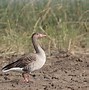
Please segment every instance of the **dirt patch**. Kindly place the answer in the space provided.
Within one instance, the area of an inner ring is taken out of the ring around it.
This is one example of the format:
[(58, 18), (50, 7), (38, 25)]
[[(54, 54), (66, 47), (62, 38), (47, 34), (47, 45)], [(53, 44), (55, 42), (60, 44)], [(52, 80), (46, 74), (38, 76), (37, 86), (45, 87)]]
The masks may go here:
[[(32, 73), (32, 75), (31, 79), (33, 79), (33, 82), (25, 83), (20, 83), (20, 81), (22, 78), (21, 74), (20, 73), (10, 72), (6, 74), (2, 74), (1, 70), (0, 73), (0, 90), (89, 90), (89, 70), (88, 72), (89, 68), (89, 57), (87, 56), (81, 56), (77, 57), (70, 55), (66, 55), (62, 56), (58, 55), (54, 55), (56, 56), (53, 56), (49, 58), (47, 58), (47, 61), (43, 68), (39, 70)], [(0, 66), (3, 67), (1, 66), (9, 61), (6, 60), (1, 58)]]

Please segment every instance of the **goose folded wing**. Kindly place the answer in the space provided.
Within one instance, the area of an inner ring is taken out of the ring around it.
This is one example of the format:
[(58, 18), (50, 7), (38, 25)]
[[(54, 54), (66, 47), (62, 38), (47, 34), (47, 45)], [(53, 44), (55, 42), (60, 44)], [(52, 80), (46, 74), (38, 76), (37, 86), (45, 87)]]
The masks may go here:
[(36, 55), (34, 54), (28, 54), (30, 55), (25, 55), (18, 59), (14, 62), (9, 64), (2, 68), (2, 70), (5, 69), (3, 70), (7, 70), (11, 68), (17, 68), (15, 67), (24, 68), (25, 67), (30, 63), (36, 60)]

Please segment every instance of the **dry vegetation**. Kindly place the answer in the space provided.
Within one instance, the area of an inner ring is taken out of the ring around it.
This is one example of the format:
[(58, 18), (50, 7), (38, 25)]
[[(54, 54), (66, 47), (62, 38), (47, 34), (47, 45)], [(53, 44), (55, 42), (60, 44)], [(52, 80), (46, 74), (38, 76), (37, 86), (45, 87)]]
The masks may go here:
[(89, 48), (88, 50), (89, 44), (89, 2), (88, 0), (46, 0), (9, 0), (11, 1), (5, 0), (0, 0), (0, 55), (13, 54), (20, 54), (28, 52), (32, 50), (32, 46), (30, 42), (31, 42), (30, 38), (33, 32), (42, 32), (47, 34), (48, 38), (44, 40), (42, 40), (42, 44), (46, 51), (47, 49), (49, 55), (52, 51), (52, 50), (56, 50), (59, 51), (60, 49), (63, 50), (67, 50), (74, 54), (75, 53), (79, 53), (88, 54), (89, 52)]

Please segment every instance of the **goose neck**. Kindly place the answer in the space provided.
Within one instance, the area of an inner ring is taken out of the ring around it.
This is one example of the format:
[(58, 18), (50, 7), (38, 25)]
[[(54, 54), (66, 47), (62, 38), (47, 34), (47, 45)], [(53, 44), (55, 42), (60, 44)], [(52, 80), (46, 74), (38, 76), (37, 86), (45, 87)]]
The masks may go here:
[(43, 50), (40, 46), (37, 40), (38, 39), (33, 37), (32, 40), (33, 45), (36, 52), (37, 53), (42, 53), (43, 51)]

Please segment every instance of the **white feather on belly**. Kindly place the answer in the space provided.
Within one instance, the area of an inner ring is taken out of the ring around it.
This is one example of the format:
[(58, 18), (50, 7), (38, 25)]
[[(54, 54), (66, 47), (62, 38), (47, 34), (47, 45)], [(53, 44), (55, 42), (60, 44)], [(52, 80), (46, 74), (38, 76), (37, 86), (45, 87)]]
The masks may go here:
[(23, 72), (23, 68), (17, 67), (13, 68), (11, 68), (7, 70), (2, 70), (2, 72), (14, 71), (19, 72)]

